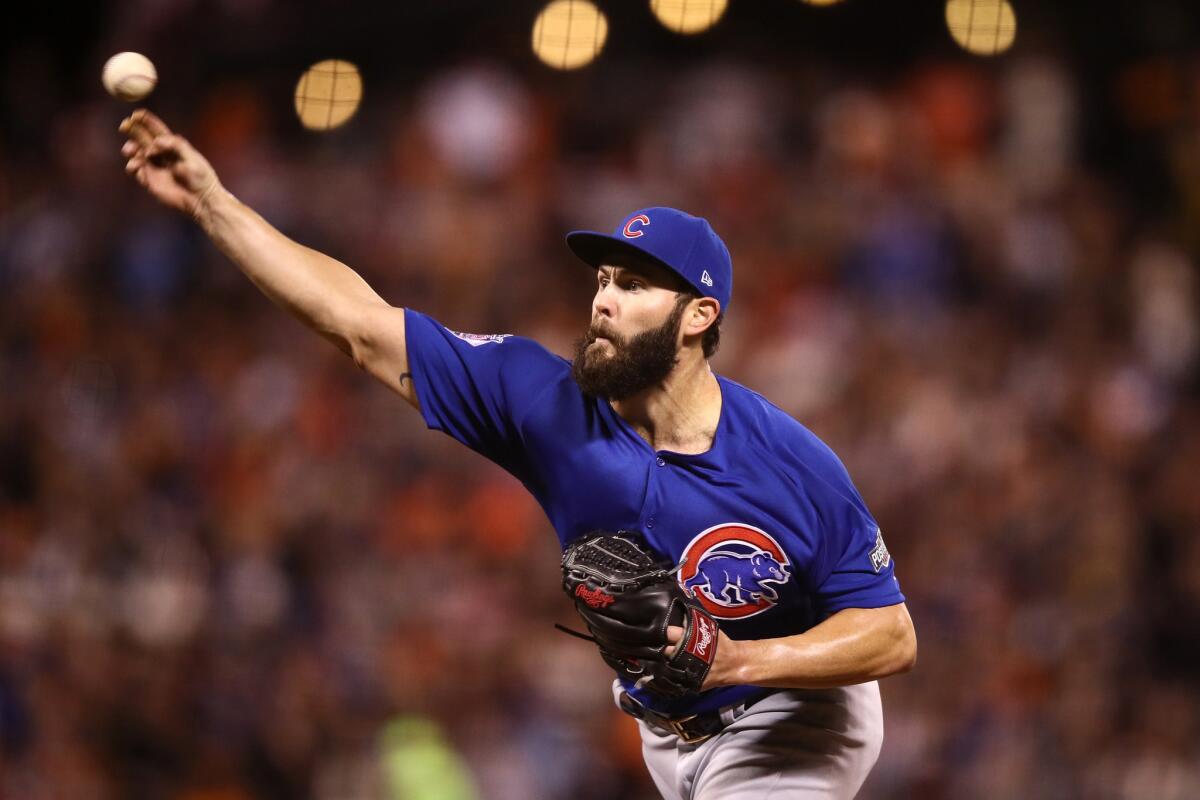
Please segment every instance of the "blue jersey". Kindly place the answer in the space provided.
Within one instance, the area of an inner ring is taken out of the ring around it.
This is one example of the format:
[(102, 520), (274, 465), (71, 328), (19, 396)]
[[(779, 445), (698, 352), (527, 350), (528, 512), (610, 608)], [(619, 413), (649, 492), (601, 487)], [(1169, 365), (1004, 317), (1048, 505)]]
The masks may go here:
[[(809, 430), (755, 392), (720, 376), (721, 417), (710, 450), (694, 455), (655, 450), (602, 399), (584, 395), (573, 380), (570, 363), (529, 339), (507, 335), (460, 334), (449, 330), (427, 316), (407, 310), (406, 331), (409, 368), (426, 425), (446, 433), (505, 468), (525, 485), (546, 512), (563, 546), (583, 534), (598, 529), (640, 531), (656, 549), (682, 566), (679, 579), (733, 639), (773, 638), (802, 633), (835, 612), (850, 607), (875, 608), (904, 601), (878, 527), (836, 455)], [(751, 687), (723, 687), (694, 698), (669, 701), (627, 686), (638, 699), (665, 714), (695, 713), (731, 704), (757, 690)]]

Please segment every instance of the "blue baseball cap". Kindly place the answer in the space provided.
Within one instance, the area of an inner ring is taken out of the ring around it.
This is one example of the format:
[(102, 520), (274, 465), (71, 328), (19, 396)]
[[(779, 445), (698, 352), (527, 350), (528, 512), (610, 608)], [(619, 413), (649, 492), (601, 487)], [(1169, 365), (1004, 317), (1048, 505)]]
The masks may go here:
[(732, 262), (728, 249), (705, 219), (669, 207), (651, 207), (635, 211), (624, 219), (611, 235), (590, 231), (574, 231), (567, 234), (566, 241), (571, 250), (586, 263), (596, 268), (606, 263), (620, 266), (620, 255), (634, 254), (664, 267), (679, 276), (702, 296), (715, 298), (724, 312), (728, 308), (732, 289)]

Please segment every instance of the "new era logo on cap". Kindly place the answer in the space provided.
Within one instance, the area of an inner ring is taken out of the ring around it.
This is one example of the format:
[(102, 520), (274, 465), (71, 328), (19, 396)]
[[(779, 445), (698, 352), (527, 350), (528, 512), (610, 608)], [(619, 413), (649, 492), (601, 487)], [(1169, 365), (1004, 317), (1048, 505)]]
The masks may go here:
[(568, 246), (585, 262), (594, 267), (609, 264), (619, 265), (622, 253), (634, 254), (660, 264), (678, 275), (702, 296), (716, 298), (723, 311), (727, 309), (731, 298), (732, 264), (728, 249), (705, 219), (669, 207), (652, 207), (632, 212), (611, 235), (592, 231), (573, 231), (567, 235)]

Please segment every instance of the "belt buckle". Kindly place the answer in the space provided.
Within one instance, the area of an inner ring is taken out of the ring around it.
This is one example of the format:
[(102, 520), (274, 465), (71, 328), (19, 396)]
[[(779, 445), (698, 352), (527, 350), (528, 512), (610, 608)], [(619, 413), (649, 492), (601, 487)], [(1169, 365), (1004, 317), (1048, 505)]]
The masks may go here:
[(697, 718), (697, 713), (689, 716), (677, 719), (669, 718), (666, 721), (671, 730), (685, 743), (690, 745), (699, 744), (711, 738), (714, 734), (710, 733), (693, 735), (684, 729), (683, 724)]

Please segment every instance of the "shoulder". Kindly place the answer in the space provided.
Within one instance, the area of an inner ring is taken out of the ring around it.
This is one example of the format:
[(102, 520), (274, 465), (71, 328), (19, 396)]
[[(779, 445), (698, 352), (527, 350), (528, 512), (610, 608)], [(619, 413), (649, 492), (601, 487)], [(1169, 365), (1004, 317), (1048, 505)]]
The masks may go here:
[(410, 343), (420, 346), (449, 346), (466, 359), (494, 361), (535, 370), (541, 369), (547, 372), (570, 373), (570, 361), (551, 352), (535, 340), (508, 333), (479, 333), (459, 331), (449, 327), (420, 312), (406, 309), (406, 326)]
[(721, 377), (721, 382), (725, 390), (725, 397), (738, 428), (739, 437), (745, 444), (758, 450), (765, 456), (782, 462), (805, 478), (806, 489), (811, 493), (823, 485), (838, 495), (857, 494), (852, 485), (845, 465), (832, 449), (811, 430), (762, 395), (734, 381)]

